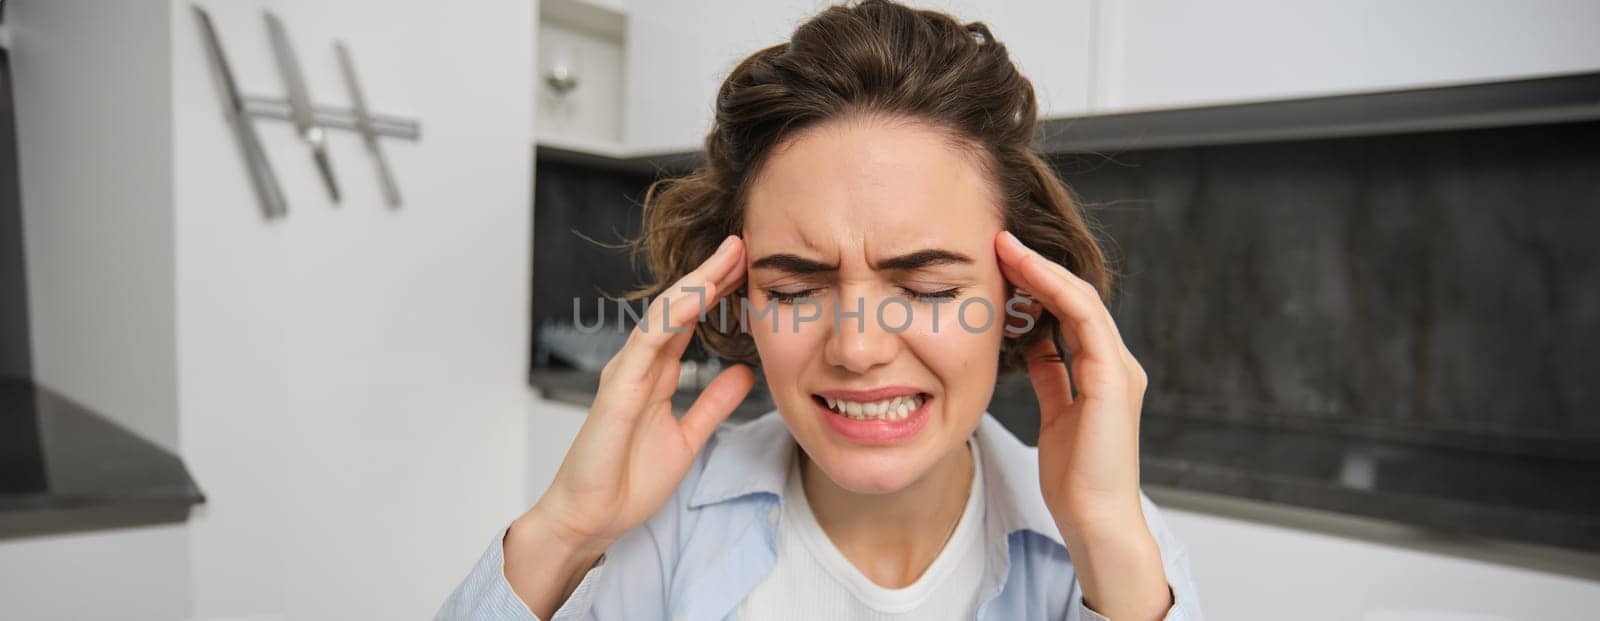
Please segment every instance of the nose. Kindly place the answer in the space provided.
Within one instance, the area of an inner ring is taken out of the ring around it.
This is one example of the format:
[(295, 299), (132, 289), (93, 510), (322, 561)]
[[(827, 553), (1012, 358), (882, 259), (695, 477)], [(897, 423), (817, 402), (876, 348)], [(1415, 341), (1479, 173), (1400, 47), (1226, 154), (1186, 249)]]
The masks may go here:
[[(910, 318), (904, 316), (909, 307), (896, 304), (886, 304), (881, 322), (877, 312), (879, 301), (857, 290), (853, 292), (842, 291), (824, 314), (824, 322), (829, 333), (824, 350), (825, 360), (828, 364), (846, 369), (855, 374), (863, 374), (878, 366), (889, 364), (902, 348), (901, 333), (891, 332), (888, 327), (897, 329)], [(860, 316), (850, 314), (860, 310)]]

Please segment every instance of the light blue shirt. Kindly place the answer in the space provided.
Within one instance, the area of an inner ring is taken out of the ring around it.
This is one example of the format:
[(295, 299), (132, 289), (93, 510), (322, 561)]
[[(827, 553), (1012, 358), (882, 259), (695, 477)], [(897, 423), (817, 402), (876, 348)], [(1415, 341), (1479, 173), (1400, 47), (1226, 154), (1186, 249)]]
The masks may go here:
[[(775, 566), (780, 509), (788, 465), (798, 447), (775, 409), (747, 424), (722, 426), (712, 436), (669, 501), (644, 523), (627, 532), (602, 555), (551, 619), (702, 620), (735, 619), (737, 606)], [(1083, 593), (1064, 542), (1039, 490), (1037, 449), (1023, 444), (986, 411), (974, 434), (983, 464), (987, 516), (984, 536), (988, 546), (987, 568), (980, 583), (976, 619), (1064, 619), (1068, 621), (1101, 621), (1105, 618), (1083, 604)], [(503, 573), (503, 529), (495, 535), (477, 564), (439, 610), (436, 619), (537, 619), (512, 590)], [(1186, 546), (1171, 534), (1157, 506), (1141, 491), (1140, 495), (1147, 524), (1159, 547), (1174, 602), (1165, 620), (1203, 621), (1197, 589), (1192, 579)]]

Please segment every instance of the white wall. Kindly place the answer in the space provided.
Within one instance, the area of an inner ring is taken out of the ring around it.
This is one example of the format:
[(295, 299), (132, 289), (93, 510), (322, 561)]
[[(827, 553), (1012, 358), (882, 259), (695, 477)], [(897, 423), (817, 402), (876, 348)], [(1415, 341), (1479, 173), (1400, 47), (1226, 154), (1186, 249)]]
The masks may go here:
[(527, 437), (528, 465), (526, 488), (526, 504), (531, 505), (540, 498), (553, 480), (563, 458), (579, 431), (588, 414), (587, 407), (541, 398), (535, 402)]
[(263, 222), (230, 134), (226, 131), (187, 1), (172, 0), (179, 372), (183, 454), (210, 501), (190, 522), (193, 615), (197, 618), (386, 619), (430, 617), (498, 529), (524, 508), (524, 445), (531, 393), (524, 380), (528, 334), (534, 3), (487, 0), (454, 3), (361, 1), (208, 2), (239, 81), (251, 93), (281, 93), (260, 11), (266, 5), (283, 18), (317, 102), (340, 105), (348, 102), (332, 47), (335, 37), (348, 40), (370, 105), (380, 112), (421, 119), (421, 142), (383, 141), (406, 204), (395, 212), (382, 205), (371, 161), (352, 132), (329, 132), (330, 156), (347, 199), (339, 207), (329, 204), (307, 151), (285, 123), (259, 123), (262, 139), (291, 203), (287, 220)]
[(187, 558), (183, 553), (187, 543), (186, 528), (181, 525), (162, 525), (0, 541), (0, 616), (10, 621), (168, 621), (187, 618)]
[(10, 618), (224, 619), (427, 618), (466, 573), (494, 532), (525, 508), (527, 419), (533, 399), (525, 380), (529, 292), (533, 46), (536, 3), (483, 0), (455, 3), (309, 0), (208, 2), (238, 81), (251, 94), (282, 95), (260, 11), (268, 6), (284, 19), (318, 104), (348, 105), (332, 46), (335, 36), (349, 41), (372, 107), (423, 121), (421, 142), (384, 141), (406, 202), (397, 212), (382, 205), (371, 161), (353, 133), (329, 132), (331, 156), (347, 200), (329, 205), (305, 150), (285, 122), (257, 124), (291, 206), (287, 221), (264, 222), (219, 105), (188, 1), (20, 1), (7, 6), (16, 83), (34, 344), (40, 380), (181, 454), (209, 500), (187, 524), (0, 542), (0, 615)]
[(8, 2), (5, 23), (10, 30), (30, 318), (35, 379), (170, 450), (178, 446), (175, 358), (174, 283), (169, 43), (167, 5), (153, 0), (108, 3), (86, 0)]
[[(163, 1), (96, 2), (81, 0), (25, 0), (6, 3), (15, 104), (34, 378), (159, 445), (175, 450), (179, 444), (176, 363), (169, 47), (167, 4)], [(185, 617), (188, 603), (188, 537), (182, 524), (0, 540), (0, 617), (19, 620), (90, 619), (167, 620)]]
[(1526, 621), (1585, 618), (1600, 608), (1600, 582), (1285, 527), (1165, 507), (1161, 509), (1174, 533), (1190, 547), (1193, 571), (1208, 620), (1269, 620), (1290, 618), (1307, 621)]

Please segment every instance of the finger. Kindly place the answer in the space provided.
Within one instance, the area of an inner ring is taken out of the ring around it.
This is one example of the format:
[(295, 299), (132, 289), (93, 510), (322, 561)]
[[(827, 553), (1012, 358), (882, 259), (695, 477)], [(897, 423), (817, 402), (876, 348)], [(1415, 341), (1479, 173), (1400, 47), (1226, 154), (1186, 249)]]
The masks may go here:
[(746, 280), (748, 275), (744, 258), (745, 251), (742, 245), (734, 267), (717, 282), (716, 290), (718, 293), (715, 299), (708, 298), (705, 320), (716, 322), (726, 321), (731, 323), (736, 320), (738, 311), (737, 302), (730, 297), (739, 290)]
[(698, 454), (711, 434), (738, 406), (753, 387), (755, 378), (754, 372), (748, 365), (735, 364), (721, 372), (710, 382), (680, 420), (686, 442), (693, 453)]
[[(1107, 309), (1104, 316), (1112, 334), (1112, 339), (1124, 366), (1131, 376), (1145, 373), (1122, 336), (1118, 325)], [(1012, 266), (1002, 262), (1001, 267), (1006, 278), (1014, 283), (1024, 282), (1026, 278)], [(1060, 268), (1059, 272), (1075, 280), (1082, 282), (1083, 286), (1092, 290), (1093, 287), (1057, 263), (1051, 262), (1051, 267)], [(1063, 338), (1073, 351), (1078, 349), (1076, 331), (1063, 332)], [(1032, 313), (1036, 307), (1035, 304), (1023, 304), (1018, 306), (1019, 310)], [(1104, 308), (1104, 301), (1100, 300), (1098, 304)], [(1037, 296), (1027, 295), (1031, 299), (1037, 299)], [(1099, 300), (1097, 291), (1093, 296)], [(1020, 284), (1019, 289), (1026, 289)]]
[[(656, 383), (656, 387), (652, 394), (652, 400), (668, 399), (678, 390), (678, 379), (674, 362), (681, 366), (683, 355), (694, 338), (698, 325), (690, 325), (680, 333), (672, 335), (660, 353), (659, 359), (667, 364)], [(729, 271), (714, 287), (708, 290), (706, 305), (699, 314), (699, 319), (709, 319), (716, 316), (716, 300), (726, 297), (726, 292), (734, 290), (744, 279), (745, 273), (742, 259), (737, 261), (734, 269)]]
[(1062, 415), (1073, 402), (1071, 381), (1066, 366), (1061, 360), (1055, 345), (1051, 339), (1045, 338), (1034, 343), (1026, 353), (1028, 375), (1040, 406), (1041, 426), (1050, 425), (1054, 419)]
[[(1025, 280), (1020, 273), (1008, 265), (1001, 263), (1000, 268), (1006, 281), (1014, 287), (1012, 294), (1013, 298), (1022, 298), (1027, 300), (1026, 302), (1018, 301), (1014, 306), (1011, 299), (1007, 300), (1007, 308), (1033, 317), (1034, 321), (1033, 326), (1037, 326), (1045, 308), (1037, 300), (1036, 296), (1026, 290), (1026, 287), (1022, 284)], [(1023, 331), (1013, 332), (1007, 329), (1006, 336), (1016, 338), (1024, 336), (1027, 332)], [(1008, 324), (1013, 321), (1021, 322), (1022, 321), (1012, 317), (1008, 311), (1007, 318)], [(1024, 325), (1018, 325), (1016, 329), (1021, 330)]]
[[(1139, 361), (1128, 347), (1128, 341), (1123, 341), (1122, 330), (1118, 330), (1117, 323), (1114, 319), (1110, 319), (1107, 311), (1107, 324), (1118, 352), (1122, 360), (1123, 365), (1131, 376), (1144, 375), (1144, 368), (1139, 367)], [(1034, 315), (1037, 320), (1041, 307), (1034, 294), (1024, 293), (1026, 286), (1018, 285), (1018, 294), (1035, 301), (1015, 306), (1019, 311)], [(1026, 282), (1027, 278), (1022, 277), (1021, 272), (1003, 263), (1000, 267), (1005, 274), (1006, 279), (1014, 283)], [(1079, 349), (1077, 332), (1068, 330), (1062, 332), (1062, 338), (1072, 350)], [(1023, 336), (1009, 333), (1005, 336)]]
[(733, 237), (733, 251), (734, 255), (731, 259), (731, 268), (718, 279), (719, 290), (725, 292), (731, 292), (735, 290), (738, 284), (742, 282), (747, 274), (745, 259), (746, 248), (741, 238)]
[[(695, 292), (679, 293), (675, 296), (658, 298), (657, 302), (671, 300), (669, 304), (663, 305), (652, 303), (647, 312), (658, 317), (667, 312), (667, 321), (644, 319), (634, 329), (622, 348), (602, 372), (602, 382), (617, 382), (624, 385), (650, 389), (647, 395), (655, 395), (654, 382), (663, 364), (668, 360), (667, 351), (674, 338), (684, 339), (689, 336), (697, 319), (696, 303), (700, 296)], [(706, 296), (714, 295), (714, 285), (703, 285)]]
[[(1025, 303), (1017, 303), (1009, 307), (1009, 311), (1007, 315), (1005, 335), (1008, 338), (1017, 339), (1028, 335), (1031, 331), (1040, 329), (1040, 320), (1044, 313), (1044, 307), (1035, 301), (1030, 301)], [(1031, 323), (1026, 319), (1012, 315), (1013, 312), (1031, 317)]]
[[(1047, 425), (1073, 403), (1071, 379), (1063, 359), (1064, 352), (1059, 351), (1053, 340), (1046, 335), (1030, 345), (1024, 355), (1027, 371), (1041, 409), (1041, 425)], [(1038, 300), (1038, 296), (1027, 290), (1027, 278), (1016, 268), (1002, 261), (1001, 268), (1005, 276), (1017, 289), (1016, 293), (1033, 301), (1016, 306), (1019, 311), (1037, 316), (1045, 308)]]
[[(1120, 355), (1126, 367), (1132, 374), (1136, 368), (1143, 372), (1137, 361), (1121, 335), (1118, 325), (1113, 320), (1109, 322), (1115, 342), (1120, 350)], [(1027, 280), (1015, 267), (1002, 262), (1000, 266), (1005, 278), (1019, 289), (1018, 294), (1033, 300), (1037, 300), (1037, 296), (1022, 292), (1027, 288), (1021, 284)], [(1020, 304), (1015, 307), (1019, 311), (1031, 314), (1038, 318), (1037, 310), (1041, 308), (1036, 302)], [(1065, 332), (1063, 337), (1073, 349), (1077, 349), (1077, 335), (1072, 332)], [(1008, 333), (1008, 336), (1017, 337), (1022, 335)]]
[[(730, 236), (721, 248), (693, 271), (683, 277), (667, 291), (675, 295), (663, 295), (658, 297), (655, 303), (666, 305), (651, 310), (657, 316), (670, 315), (673, 320), (679, 317), (680, 306), (691, 307), (684, 312), (697, 320), (707, 315), (716, 300), (732, 290), (742, 278), (744, 262), (742, 242), (736, 236)], [(668, 324), (674, 326), (674, 331), (661, 330), (656, 332), (657, 345), (664, 347), (668, 341), (675, 340), (677, 324)]]
[[(724, 314), (723, 305), (729, 303), (727, 297), (734, 293), (745, 280), (748, 273), (745, 267), (743, 246), (741, 242), (734, 252), (736, 256), (731, 258), (732, 268), (727, 270), (715, 283), (713, 287), (707, 287), (703, 301), (697, 293), (689, 292), (682, 297), (697, 308), (697, 321), (717, 321)], [(681, 333), (669, 336), (661, 358), (680, 358), (692, 339), (684, 337)], [(683, 303), (675, 299), (670, 305), (674, 311)]]
[[(718, 316), (717, 307), (720, 301), (726, 297), (727, 293), (735, 290), (744, 279), (747, 273), (744, 267), (742, 247), (737, 250), (739, 256), (735, 259), (733, 268), (724, 274), (714, 287), (708, 289), (704, 308), (700, 309), (697, 320), (707, 320)], [(673, 361), (681, 365), (683, 354), (693, 340), (697, 325), (691, 325), (680, 333), (672, 335), (659, 356), (660, 360), (669, 364), (665, 371), (674, 371)], [(666, 372), (656, 382), (656, 388), (652, 393), (652, 400), (669, 399), (678, 389), (678, 373)]]
[[(1041, 316), (1043, 311), (1049, 311), (1048, 307), (1041, 303), (1040, 296), (1029, 289), (1028, 284), (1028, 279), (1019, 268), (1008, 263), (1002, 258), (1000, 265), (1004, 276), (1020, 290), (1017, 294), (1026, 296), (1032, 302), (1018, 306), (1019, 310), (1033, 314), (1036, 320)], [(1077, 333), (1067, 325), (1063, 325), (1061, 336), (1064, 345), (1068, 351), (1077, 351), (1081, 349)], [(1055, 312), (1051, 315), (1059, 317), (1059, 313)]]
[(698, 320), (703, 304), (719, 296), (715, 281), (720, 279), (740, 261), (739, 240), (731, 235), (720, 249), (693, 271), (686, 275), (654, 300), (646, 310), (647, 314), (631, 333), (624, 346), (612, 362), (614, 366), (613, 376), (621, 381), (633, 383), (646, 379), (661, 359), (661, 351), (672, 338), (679, 335), (675, 330), (686, 329)]
[[(689, 334), (675, 336), (668, 346), (667, 350), (663, 351), (661, 363), (656, 372), (650, 396), (650, 402), (668, 401), (676, 393), (681, 375), (682, 352), (686, 347), (687, 342), (691, 339)], [(684, 347), (680, 347), (675, 344), (681, 342), (686, 343)]]
[(655, 387), (651, 394), (651, 401), (668, 400), (677, 390), (683, 355), (694, 338), (695, 326), (690, 324), (682, 333), (674, 334), (662, 350), (659, 356), (660, 368), (655, 383)]
[[(1019, 270), (1002, 259), (998, 264), (1006, 281), (1010, 283), (1017, 288), (1026, 290), (1025, 282), (1027, 280)], [(997, 258), (1000, 253), (999, 246), (999, 242), (997, 241), (996, 248)]]
[[(997, 243), (997, 252), (1003, 264), (1008, 264), (1022, 281), (1021, 285), (1034, 295), (1060, 321), (1064, 342), (1072, 359), (1073, 376), (1076, 380), (1078, 393), (1098, 397), (1098, 392), (1110, 387), (1101, 383), (1113, 379), (1099, 370), (1122, 366), (1123, 360), (1108, 311), (1093, 288), (1066, 269), (1025, 246), (1008, 232), (1002, 232)], [(1096, 381), (1085, 381), (1090, 373)]]

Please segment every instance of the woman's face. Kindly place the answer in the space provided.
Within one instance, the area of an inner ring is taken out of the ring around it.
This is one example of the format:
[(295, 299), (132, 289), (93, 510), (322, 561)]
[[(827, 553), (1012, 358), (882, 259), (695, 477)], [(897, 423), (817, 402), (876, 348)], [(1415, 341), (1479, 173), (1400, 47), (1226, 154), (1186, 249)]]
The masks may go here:
[[(924, 125), (863, 118), (815, 127), (776, 149), (750, 189), (744, 218), (750, 310), (744, 314), (777, 406), (798, 443), (835, 483), (857, 493), (888, 493), (908, 487), (968, 438), (987, 408), (993, 392), (1004, 325), (1006, 285), (994, 252), (994, 240), (1003, 225), (994, 193), (978, 164)], [(842, 414), (829, 406), (827, 396), (850, 400)], [(812, 303), (785, 298), (796, 293), (814, 299)]]

